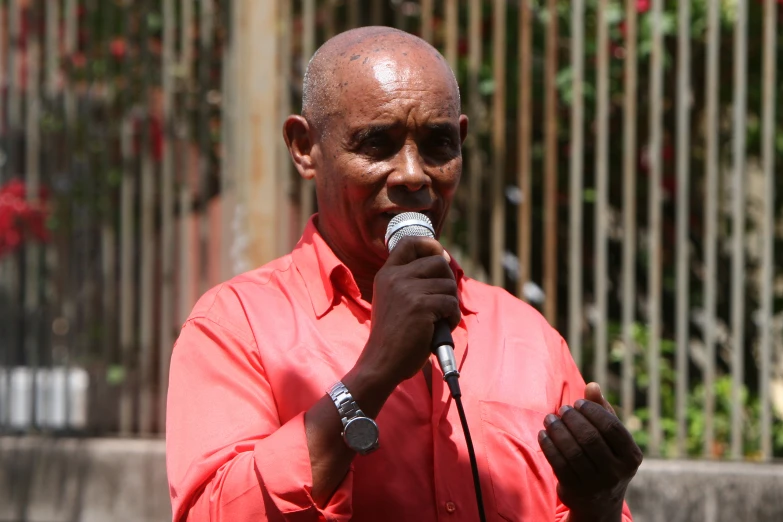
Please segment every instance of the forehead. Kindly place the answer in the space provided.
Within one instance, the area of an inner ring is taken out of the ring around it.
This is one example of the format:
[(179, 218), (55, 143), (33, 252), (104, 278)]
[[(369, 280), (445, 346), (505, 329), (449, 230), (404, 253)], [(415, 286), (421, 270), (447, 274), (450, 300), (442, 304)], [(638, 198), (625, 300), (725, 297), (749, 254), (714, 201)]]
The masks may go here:
[(405, 48), (394, 51), (383, 51), (371, 48), (365, 51), (356, 50), (351, 53), (345, 66), (335, 71), (338, 87), (335, 100), (337, 113), (347, 120), (386, 119), (395, 119), (411, 117), (440, 118), (459, 118), (459, 96), (453, 75), (443, 59), (433, 51)]

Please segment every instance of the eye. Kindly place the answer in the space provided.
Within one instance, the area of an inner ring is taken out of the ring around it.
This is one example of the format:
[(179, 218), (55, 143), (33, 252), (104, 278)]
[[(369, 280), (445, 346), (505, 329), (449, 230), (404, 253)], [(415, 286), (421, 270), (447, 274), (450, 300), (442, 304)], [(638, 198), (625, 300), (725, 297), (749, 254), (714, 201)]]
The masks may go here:
[(458, 150), (456, 143), (453, 137), (447, 134), (436, 134), (429, 137), (424, 144), (426, 149), (430, 155), (440, 158), (450, 158), (456, 154)]
[(388, 136), (380, 134), (370, 136), (361, 142), (360, 151), (364, 154), (375, 157), (387, 155), (390, 151), (392, 146), (392, 141)]

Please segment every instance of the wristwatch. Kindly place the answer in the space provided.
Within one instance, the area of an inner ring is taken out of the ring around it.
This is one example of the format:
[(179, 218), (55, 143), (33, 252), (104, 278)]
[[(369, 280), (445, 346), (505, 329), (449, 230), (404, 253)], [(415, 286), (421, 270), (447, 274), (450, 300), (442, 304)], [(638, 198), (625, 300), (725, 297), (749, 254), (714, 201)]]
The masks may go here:
[(367, 455), (379, 448), (379, 429), (374, 420), (366, 416), (359, 407), (348, 390), (342, 382), (338, 381), (332, 387), (328, 393), (338, 410), (343, 426), (342, 436), (347, 446), (361, 455)]

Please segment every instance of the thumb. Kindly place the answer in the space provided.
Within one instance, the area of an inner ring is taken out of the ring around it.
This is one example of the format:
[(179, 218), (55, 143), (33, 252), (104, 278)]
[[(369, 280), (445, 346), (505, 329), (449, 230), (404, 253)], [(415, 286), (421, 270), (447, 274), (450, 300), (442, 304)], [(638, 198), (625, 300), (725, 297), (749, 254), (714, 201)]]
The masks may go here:
[(596, 403), (600, 405), (605, 409), (614, 415), (616, 415), (614, 410), (610, 403), (605, 399), (601, 391), (600, 385), (594, 382), (590, 382), (585, 388), (585, 399)]

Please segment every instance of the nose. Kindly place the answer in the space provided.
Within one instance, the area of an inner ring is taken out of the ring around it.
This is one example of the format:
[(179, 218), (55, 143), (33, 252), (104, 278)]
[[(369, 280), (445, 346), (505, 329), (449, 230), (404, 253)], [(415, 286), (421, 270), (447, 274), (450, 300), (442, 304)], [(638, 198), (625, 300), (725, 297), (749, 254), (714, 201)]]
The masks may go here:
[(387, 184), (391, 187), (403, 187), (411, 192), (417, 192), (422, 188), (431, 184), (431, 179), (424, 170), (424, 164), (417, 147), (414, 143), (408, 143), (401, 148), (397, 155), (397, 164), (393, 172), (387, 179)]

